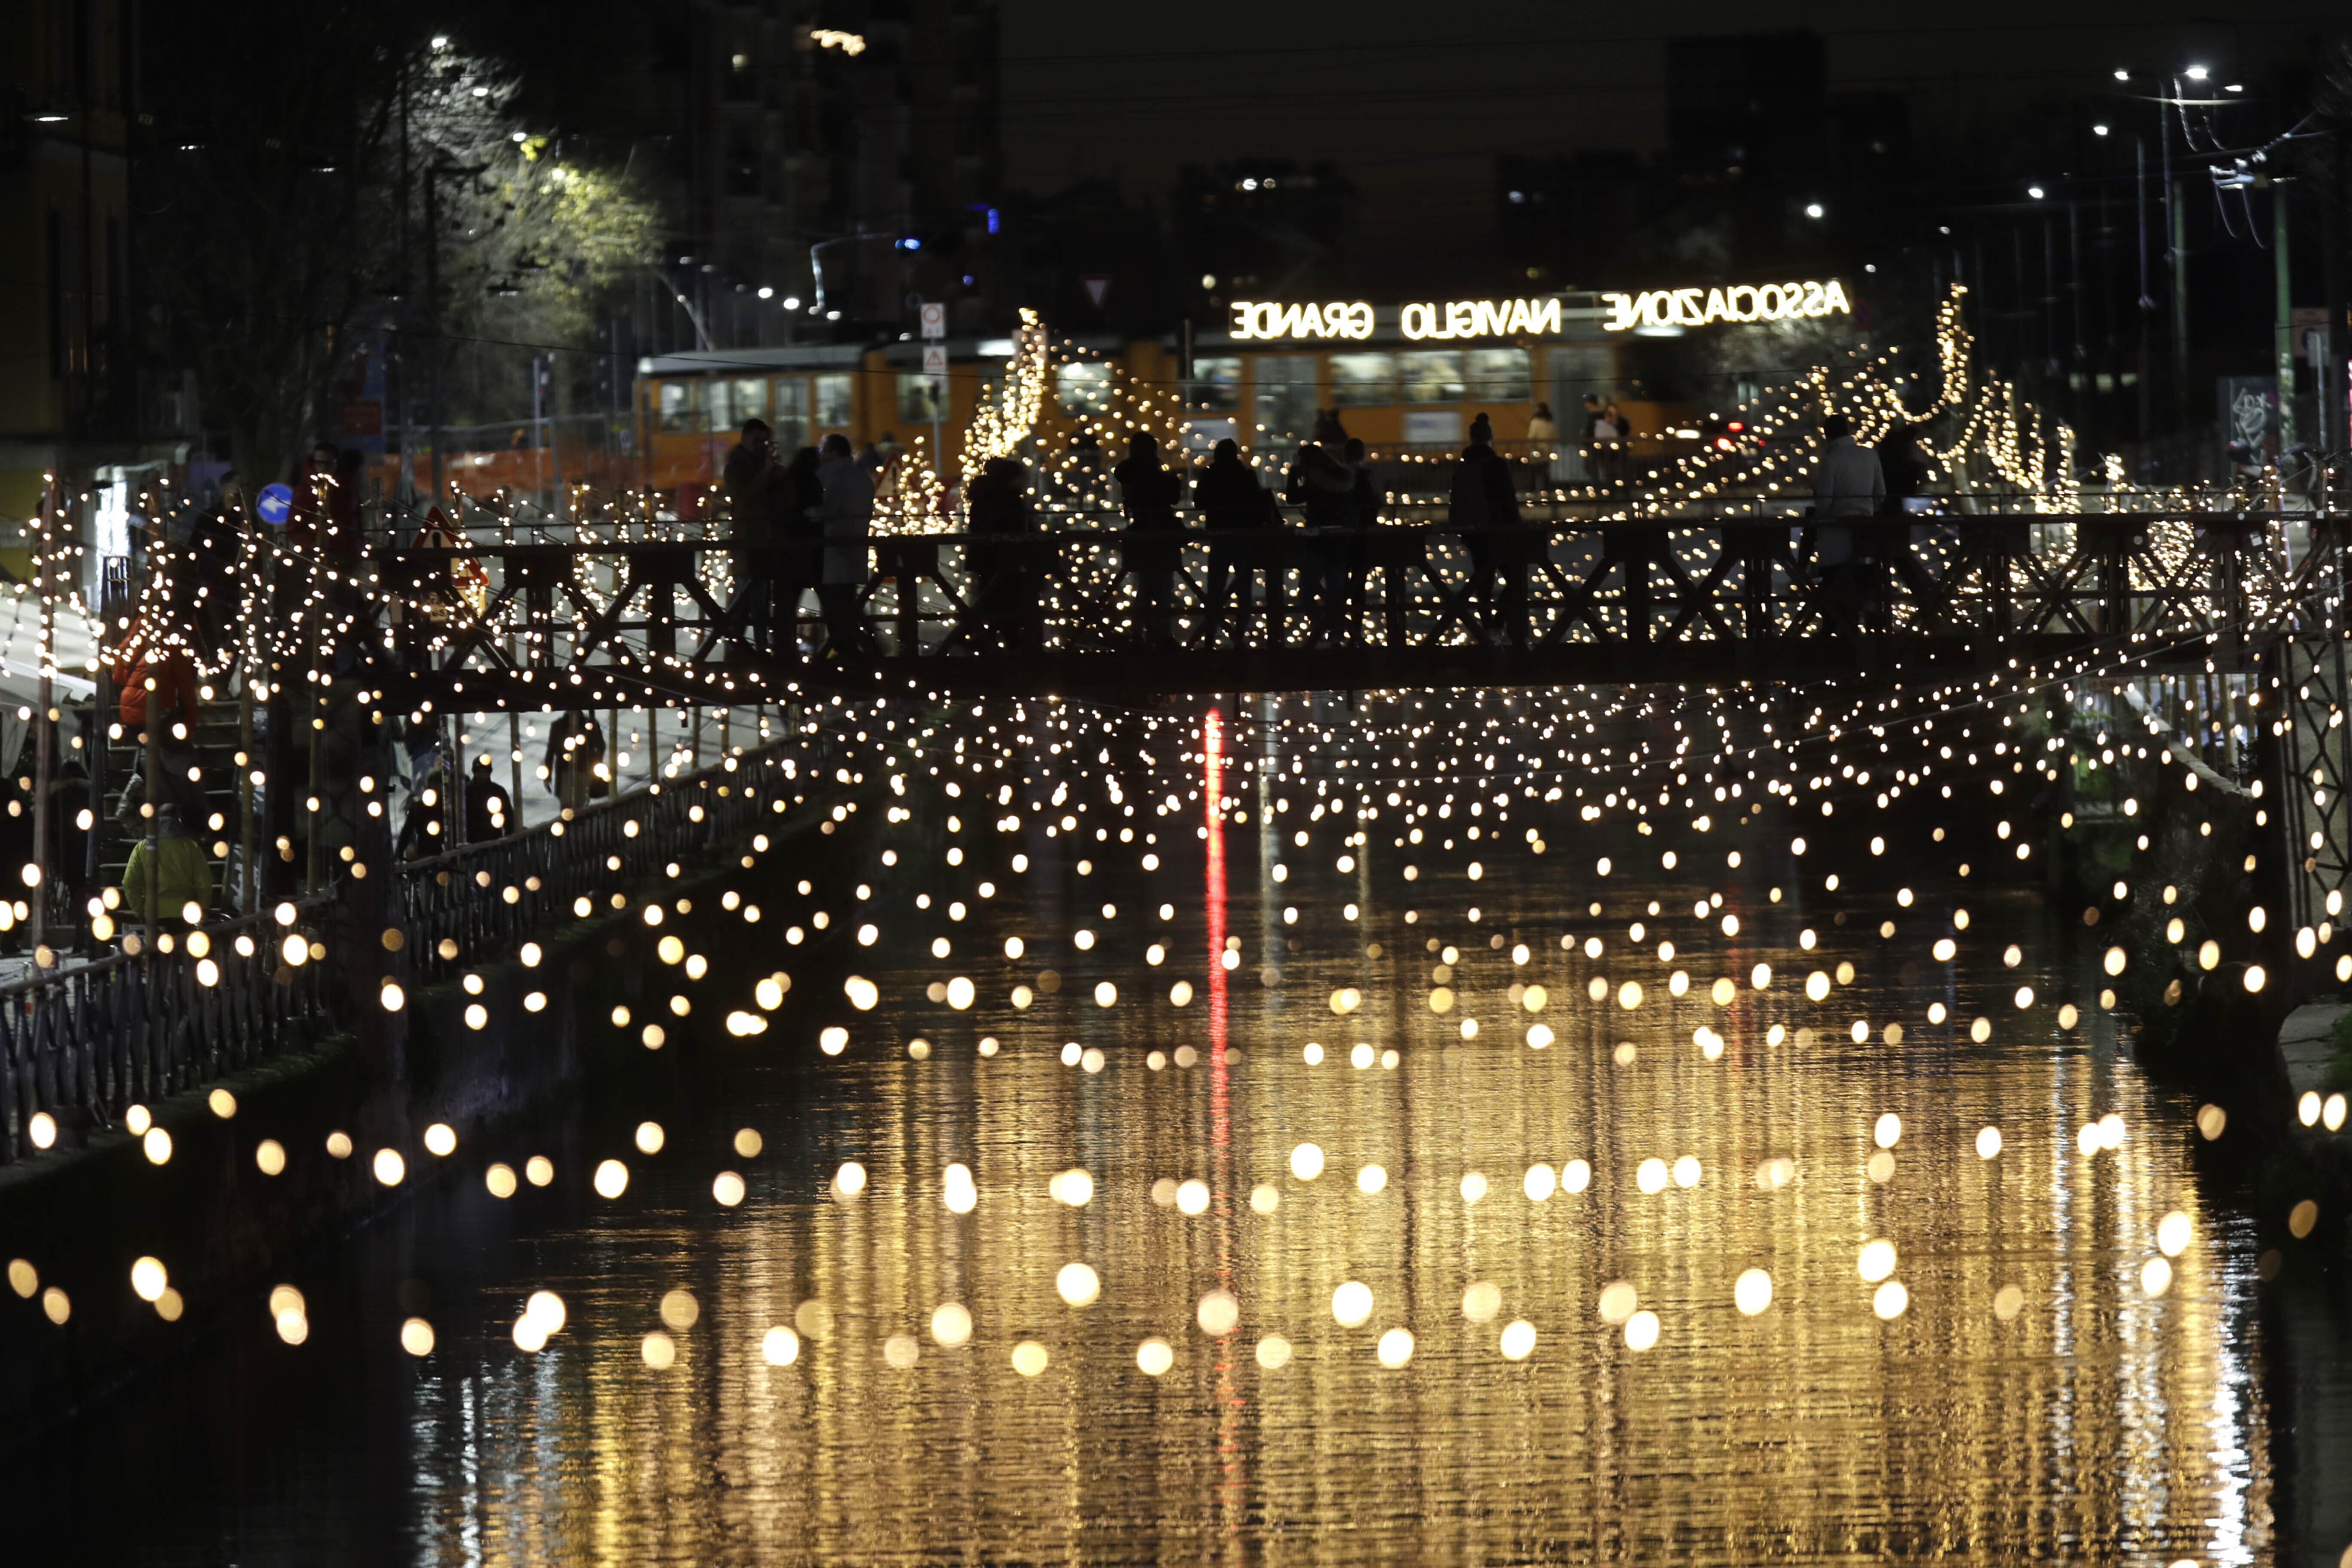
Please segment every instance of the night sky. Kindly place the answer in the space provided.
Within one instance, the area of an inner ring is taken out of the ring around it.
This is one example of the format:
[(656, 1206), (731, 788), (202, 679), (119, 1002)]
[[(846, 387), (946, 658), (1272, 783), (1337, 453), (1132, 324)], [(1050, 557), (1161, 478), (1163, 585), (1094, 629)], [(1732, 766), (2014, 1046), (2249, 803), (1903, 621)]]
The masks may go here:
[(2004, 105), (2110, 92), (2116, 65), (2178, 66), (2200, 59), (2262, 82), (2342, 12), (2308, 4), (2249, 3), (2216, 22), (2213, 5), (2060, 5), (2014, 3), (1936, 7), (1851, 4), (1682, 4), (1664, 8), (1547, 4), (1292, 5), (1206, 0), (1175, 10), (1104, 7), (1091, 0), (1019, 0), (1002, 10), (1003, 133), (1008, 184), (1048, 193), (1087, 177), (1116, 177), (1132, 200), (1166, 191), (1180, 165), (1247, 157), (1336, 160), (1361, 191), (1359, 248), (1425, 256), (1490, 234), (1495, 154), (1602, 149), (1652, 154), (1665, 142), (1665, 40), (1671, 37), (1810, 29), (1823, 37), (1831, 90), (1909, 92), (1914, 122), (1997, 116)]

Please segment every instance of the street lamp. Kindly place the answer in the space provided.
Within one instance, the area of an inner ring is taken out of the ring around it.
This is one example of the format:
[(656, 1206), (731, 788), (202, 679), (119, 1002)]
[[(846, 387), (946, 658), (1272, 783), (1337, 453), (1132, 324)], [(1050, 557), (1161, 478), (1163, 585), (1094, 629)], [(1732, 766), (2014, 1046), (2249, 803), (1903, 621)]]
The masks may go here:
[[(2203, 83), (2210, 74), (2207, 65), (2192, 64), (2171, 72), (2168, 95), (2159, 91), (2153, 100), (2158, 105), (2160, 188), (2164, 207), (2165, 239), (2164, 258), (2170, 275), (2176, 416), (2185, 425), (2189, 411), (2186, 222), (2185, 205), (2177, 199), (2171, 172), (2168, 109), (2187, 103), (2182, 92), (2182, 79)], [(2142, 438), (2147, 438), (2148, 369), (2144, 338), (2139, 382), (2142, 415)], [(2141, 310), (2143, 332), (2156, 306), (2147, 286), (2144, 260)], [(2135, 135), (2141, 163), (2136, 184), (2144, 203), (2144, 143)], [(2117, 81), (2132, 80), (2130, 69), (2117, 67), (2113, 73)], [(2146, 249), (2144, 217), (2141, 245)]]

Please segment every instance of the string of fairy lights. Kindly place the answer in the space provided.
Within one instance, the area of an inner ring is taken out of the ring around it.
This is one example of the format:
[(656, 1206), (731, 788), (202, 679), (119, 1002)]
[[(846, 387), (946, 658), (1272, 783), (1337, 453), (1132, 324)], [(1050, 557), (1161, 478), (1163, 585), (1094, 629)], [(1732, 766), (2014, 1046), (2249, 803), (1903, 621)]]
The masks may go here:
[[(765, 756), (730, 781), (772, 795), (773, 821), (727, 874), (688, 894), (614, 889), (615, 916), (653, 945), (644, 999), (611, 1012), (614, 1039), (648, 1052), (695, 1050), (692, 1018), (823, 1068), (943, 1065), (968, 1049), (971, 1094), (1036, 1093), (1034, 1076), (1006, 1087), (984, 1075), (1053, 1069), (1071, 1083), (1141, 1079), (1251, 1059), (1271, 1099), (1346, 1071), (1377, 1084), (1417, 1053), (1510, 1050), (1565, 1071), (1579, 1034), (1640, 1036), (1639, 1053), (1733, 1063), (1854, 1047), (2073, 1045), (2182, 1004), (2189, 984), (2248, 993), (2352, 970), (2333, 886), (2291, 934), (2288, 910), (2198, 889), (2178, 865), (2169, 832), (2236, 855), (2245, 819), (2270, 827), (2277, 785), (2249, 761), (2284, 706), (2279, 678), (2224, 667), (2223, 646), (2303, 616), (2340, 587), (2254, 559), (2238, 607), (2187, 592), (2166, 615), (2050, 656), (1869, 679), (1265, 698), (1200, 715), (1053, 698), (872, 695), (725, 670), (707, 689), (742, 700), (794, 700), (775, 737), (824, 742), (833, 791), (810, 751)], [(1766, 1259), (1698, 1258), (1686, 1267), (1740, 1321), (1800, 1311), (1988, 1314), (2000, 1325), (2054, 1309), (2005, 1272), (1984, 1301), (1938, 1298), (1914, 1240), (1939, 1199), (1904, 1188), (1897, 1166), (2060, 1162), (2082, 1181), (2116, 1180), (2126, 1146), (2222, 1139), (2231, 1118), (2218, 1103), (2181, 1108), (2182, 1125), (2135, 1125), (2115, 1111), (1963, 1126), (1924, 1100), (1856, 1110), (1863, 1194), (1906, 1195), (1871, 1211), (1869, 1233), (1795, 1241)], [(693, 1157), (719, 1226), (749, 1223), (812, 1173), (762, 1163), (770, 1140), (754, 1125), (671, 1128), (649, 1117), (558, 1163), (511, 1125), (439, 1109), (415, 1132), (368, 1141), (332, 1118), (297, 1124), (218, 1085), (202, 1113), (233, 1125), (240, 1160), (271, 1182), (317, 1162), (355, 1163), (383, 1193), (412, 1192), (450, 1170), (502, 1204), (551, 1185), (588, 1193), (611, 1214), (675, 1200), (646, 1174)], [(975, 1346), (1023, 1381), (1081, 1363), (1065, 1324), (1007, 1331), (965, 1292), (923, 1302), (909, 1324), (815, 1289), (752, 1337), (719, 1340), (693, 1288), (565, 1298), (553, 1280), (492, 1287), (503, 1339), (471, 1344), (440, 1311), (402, 1310), (396, 1342), (408, 1356), (527, 1357), (593, 1337), (620, 1342), (655, 1379), (688, 1348), (772, 1369), (803, 1368), (852, 1340), (898, 1374)], [(244, 531), (227, 637), (207, 638), (190, 605), (210, 605), (209, 579), (168, 551), (101, 640), (184, 657), (206, 682), (315, 680), (315, 654), (394, 614), (445, 654), (479, 626), (488, 583), (452, 579), (456, 599), (352, 577), (341, 556)], [(1432, 1360), (1439, 1313), (1396, 1304), (1357, 1270), (1315, 1280), (1316, 1310), (1281, 1310), (1178, 1269), (1171, 1301), (1121, 1276), (1092, 1243), (1002, 1261), (1050, 1278), (1073, 1314), (1123, 1300), (1135, 1373), (1153, 1380), (1184, 1365), (1193, 1344), (1248, 1344), (1247, 1362), (1276, 1379), (1301, 1351), (1360, 1352), (1402, 1373)], [(1222, 1203), (1244, 1226), (1311, 1214), (1336, 1186), (1372, 1202), (1396, 1186), (1412, 1153), (1356, 1128), (1309, 1129), (1222, 1191), (1071, 1149), (1050, 1194), (1064, 1208), (1148, 1200), (1188, 1217)], [(1522, 1150), (1518, 1167), (1435, 1155), (1434, 1190), (1465, 1205), (1633, 1204), (1732, 1184), (1769, 1201), (1801, 1178), (1785, 1153), (1763, 1152), (1751, 1171), (1682, 1152), (1616, 1158), (1598, 1142)], [(1935, 461), (1979, 465), (2044, 516), (2081, 510), (2067, 432), (1971, 369), (1958, 293), (1939, 316)], [(1463, 1319), (1511, 1363), (1557, 1354), (1558, 1345), (1638, 1355), (1689, 1343), (1694, 1318), (1635, 1268), (1580, 1298), (1461, 1284)], [(966, 431), (967, 481), (991, 458), (1031, 458), (1048, 512), (1097, 499), (1100, 470), (1057, 434), (1045, 451), (1057, 367), (1076, 351), (1025, 316), (1004, 384)], [(887, 1132), (851, 1114), (819, 1142), (821, 1215), (891, 1200), (958, 1215), (1005, 1200), (1004, 1177), (985, 1155), (898, 1188), (876, 1174)], [(13, 1257), (11, 1290), (62, 1328), (77, 1291), (126, 1289), (162, 1321), (242, 1309), (183, 1294), (196, 1265), (167, 1244), (95, 1287), (60, 1258)], [(1645, 517), (1796, 493), (1810, 456), (1795, 447), (1692, 458), (1606, 515)], [(2220, 1228), (2189, 1203), (2086, 1226), (2099, 1257), (2150, 1303), (2191, 1287), (2193, 1248)], [(2039, 885), (2042, 859), (2097, 843), (2124, 861), (2112, 887), (2085, 893), (2091, 970), (2056, 931), (1987, 929), (1995, 889)], [(1851, 412), (1867, 438), (1924, 421), (1906, 397), (1894, 350), (1817, 372), (1754, 413)], [(1259, 902), (1274, 933), (1181, 942), (1174, 910), (1198, 895), (1205, 845), (1253, 837)], [(1312, 1022), (1243, 1048), (1202, 1049), (1199, 1005), (1219, 966), (1232, 983), (1291, 993)], [(2175, 491), (2115, 492), (2152, 515), (2142, 590), (2188, 580), (2200, 498)], [(646, 700), (626, 671), (540, 647), (523, 695), (551, 706)], [(1182, 451), (1187, 416), (1174, 395), (1127, 386), (1114, 367), (1105, 406), (1076, 427), (1099, 443), (1149, 428)], [(708, 538), (715, 519), (658, 516), (646, 497), (564, 503), (576, 537)], [(920, 445), (876, 525), (886, 532), (938, 530), (949, 520)], [(1866, 999), (1854, 960), (1901, 953), (1941, 966), (1937, 995)], [(34, 588), (45, 609), (72, 604), (78, 545), (44, 512)], [(798, 879), (786, 836), (811, 821), (857, 844), (854, 868)], [(317, 1309), (297, 1278), (276, 1284), (268, 1327), (290, 1353), (313, 1339)], [(2307, 1243), (2319, 1200), (2304, 1188), (2263, 1196), (2266, 1241)], [(164, 1179), (202, 1179), (176, 1165), (168, 1118), (128, 1106), (121, 1122)], [(1414, 959), (1379, 977), (1302, 958), (1295, 936)], [(451, 495), (453, 538), (493, 526), (512, 542), (511, 499)], [(694, 949), (738, 942), (801, 972), (731, 973)], [(488, 1027), (482, 972), (505, 955), (466, 954), (467, 1027)], [(2302, 1127), (2341, 1131), (2345, 1096), (2297, 1096)], [(598, 617), (623, 592), (581, 563), (571, 585)], [(2163, 942), (2143, 956), (2113, 926), (2162, 921)], [(281, 913), (282, 941), (316, 962), (325, 947)], [(639, 651), (639, 669), (691, 673), (690, 660)], [(984, 907), (1004, 963), (970, 939)], [(1105, 1041), (1104, 1031), (1143, 1018), (1147, 1041)], [(549, 1004), (548, 982), (522, 979), (522, 1007)], [(713, 590), (726, 587), (723, 551), (704, 552)], [(1636, 1043), (1621, 1040), (1611, 1065), (1633, 1070)], [(355, 679), (386, 685), (389, 667), (362, 665)]]
[[(1449, 1049), (1548, 1051), (1591, 1027), (1709, 1063), (1819, 1050), (1832, 1037), (1898, 1048), (1949, 1037), (1980, 1047), (2063, 1041), (2126, 1006), (2116, 991), (2137, 960), (2117, 942), (2100, 953), (2092, 991), (2027, 931), (1980, 932), (1967, 889), (1999, 887), (2002, 849), (2040, 850), (2043, 834), (1954, 830), (1971, 817), (1957, 793), (1832, 854), (1826, 816), (1862, 816), (1906, 758), (1835, 773), (1837, 755), (1790, 791), (1726, 788), (1708, 800), (1602, 805), (1596, 784), (1536, 791), (1529, 764), (1574, 777), (1561, 731), (1591, 721), (1582, 693), (1516, 692), (1440, 700), (1398, 693), (1349, 711), (1297, 699), (1210, 721), (1055, 701), (827, 699), (808, 715), (890, 810), (865, 849), (899, 894), (839, 879), (720, 891), (716, 905), (792, 963), (711, 1003), (712, 970), (667, 894), (628, 900), (627, 920), (661, 932), (650, 995), (613, 1011), (612, 1027), (653, 1051), (680, 1046), (679, 1019), (716, 1012), (735, 1038), (773, 1034), (819, 1061), (901, 1060), (919, 1073), (954, 1039), (1010, 1072), (1053, 1057), (1074, 1076), (1185, 1070), (1204, 1058), (1181, 1026), (1203, 989), (1163, 908), (1094, 919), (1093, 896), (1025, 900), (1043, 878), (1078, 892), (1118, 858), (1143, 887), (1199, 882), (1194, 847), (1213, 832), (1258, 828), (1260, 889), (1280, 908), (1279, 931), (1334, 922), (1354, 940), (1428, 941), (1429, 974), (1395, 973), (1417, 1026), (1384, 1033), (1385, 999), (1364, 979), (1264, 959), (1261, 984), (1300, 989), (1351, 1047), (1253, 1038), (1259, 1075), (1397, 1071), (1408, 1053)], [(306, 1160), (356, 1161), (388, 1192), (455, 1163), (500, 1203), (530, 1187), (584, 1185), (603, 1205), (677, 1202), (645, 1178), (677, 1148), (727, 1148), (703, 1173), (721, 1226), (763, 1211), (765, 1137), (754, 1125), (693, 1138), (647, 1118), (560, 1166), (515, 1133), (452, 1118), (369, 1150), (341, 1127), (255, 1126), (240, 1140), (268, 1179)], [(509, 1291), (511, 1354), (534, 1357), (576, 1340), (621, 1338), (652, 1377), (677, 1367), (688, 1345), (791, 1368), (847, 1334), (902, 1372), (977, 1344), (1027, 1379), (1070, 1357), (1055, 1333), (987, 1329), (961, 1296), (928, 1304), (929, 1332), (900, 1333), (819, 1289), (745, 1343), (711, 1344), (694, 1290), (675, 1285), (643, 1301), (566, 1302), (552, 1282), (522, 1279)], [(1941, 1301), (1917, 1272), (1923, 1215), (1887, 1214), (1847, 1262), (1853, 1298), (1786, 1292), (1811, 1246), (1706, 1275), (1744, 1318), (1798, 1310), (1858, 1310), (1890, 1325), (1921, 1311), (2048, 1311), (2010, 1280), (1987, 1302)], [(1866, 1192), (1898, 1193), (1898, 1158), (2057, 1159), (2093, 1180), (2127, 1142), (2160, 1134), (2109, 1110), (2068, 1125), (1952, 1127), (1925, 1105), (1867, 1110)], [(1696, 1159), (1531, 1148), (1524, 1173), (1456, 1158), (1435, 1180), (1463, 1201), (1631, 1203), (1750, 1176)], [(1251, 1359), (1272, 1376), (1302, 1347), (1361, 1331), (1381, 1368), (1409, 1368), (1436, 1323), (1391, 1307), (1354, 1275), (1331, 1279), (1331, 1324), (1278, 1311), (1221, 1285), (1179, 1305), (1212, 1342), (1251, 1324)], [(1490, 1349), (1515, 1363), (1591, 1333), (1638, 1356), (1692, 1331), (1671, 1302), (1621, 1277), (1591, 1304), (1524, 1292)], [(1297, 1142), (1279, 1168), (1241, 1169), (1229, 1198), (1262, 1221), (1318, 1201), (1316, 1182), (1349, 1156), (1360, 1194), (1384, 1191), (1396, 1156), (1339, 1129)], [(1743, 752), (1732, 693), (1619, 699), (1616, 735), (1681, 734), (1707, 763), (1838, 740), (1840, 733), (1778, 735)], [(1135, 1371), (1156, 1379), (1181, 1365), (1192, 1328), (1094, 1257), (1022, 1256), (1005, 1266), (1045, 1268), (1072, 1310), (1118, 1297), (1169, 1321), (1134, 1342)], [(1976, 750), (1948, 779), (2005, 813), (2016, 733), (1991, 714), (2044, 670), (1935, 710), (1943, 735)], [(2175, 1290), (2187, 1248), (2210, 1225), (2179, 1206), (2139, 1225), (2101, 1225), (2095, 1244), (2150, 1301)], [(1953, 980), (1927, 1002), (1844, 1000), (1874, 926), (1881, 947), (1922, 946)], [(936, 1026), (913, 1018), (874, 980), (848, 972), (831, 1006), (793, 954), (803, 947), (818, 978), (885, 946), (931, 944), (934, 970), (893, 960), (892, 983), (941, 1008)], [(2148, 877), (2096, 901), (2112, 911), (2161, 900), (2189, 973), (2214, 972), (2224, 935)], [(835, 1134), (825, 1194), (837, 1205), (893, 1201), (855, 1124)], [(1076, 963), (1139, 918), (1154, 939), (1141, 963), (1070, 989), (1018, 965)], [(1142, 1184), (1111, 1151), (1054, 1175), (1060, 1203), (1129, 1202)], [(966, 1215), (1003, 1198), (999, 1173), (979, 1158), (903, 1196)], [(1008, 973), (976, 966), (965, 900), (1022, 900), (1003, 943)], [(170, 1258), (142, 1254), (120, 1283), (168, 1320), (187, 1312)], [(314, 1335), (310, 1301), (292, 1279), (270, 1292), (269, 1326), (296, 1350)], [(1139, 1008), (1180, 1049), (1108, 1050), (1084, 1038)], [(1565, 874), (1593, 892), (1585, 915), (1520, 915), (1514, 907)], [(74, 1303), (35, 1259), (14, 1258), (10, 1283), (62, 1323)], [(401, 1350), (425, 1359), (448, 1351), (446, 1321), (411, 1311), (397, 1325)], [(1664, 837), (1653, 874), (1602, 818), (1620, 808)], [(2294, 1193), (2273, 1222), (2298, 1242), (2314, 1234), (2317, 1200)], [(1360, 906), (1353, 860), (1379, 855), (1383, 912)], [(2194, 1139), (2226, 1137), (2231, 1116), (2210, 1102), (2182, 1112)], [(1168, 1178), (1152, 1203), (1201, 1213), (1216, 1194)], [(2294, 1111), (2304, 1125), (2342, 1128), (2343, 1099), (2313, 1095)], [(1768, 1194), (1800, 1176), (1786, 1156), (1768, 1153), (1752, 1174)], [(2193, 807), (2194, 786), (2159, 772), (2133, 784)], [(1510, 966), (1480, 984), (1466, 966), (1480, 947)], [(1464, 1310), (1476, 1326), (1500, 1321), (1474, 1280)], [(141, 1129), (153, 1163), (170, 1164), (170, 1135)], [(1036, 920), (1066, 902), (1072, 931), (1039, 931)], [(219, 1089), (211, 1114), (248, 1115)]]

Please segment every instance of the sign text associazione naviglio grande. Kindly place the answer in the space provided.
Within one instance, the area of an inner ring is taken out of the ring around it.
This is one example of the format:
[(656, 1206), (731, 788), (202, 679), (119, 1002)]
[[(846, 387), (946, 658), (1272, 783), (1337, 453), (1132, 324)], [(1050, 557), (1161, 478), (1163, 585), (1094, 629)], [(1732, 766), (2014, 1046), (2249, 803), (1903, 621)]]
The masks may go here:
[(1611, 312), (1603, 324), (1608, 331), (1699, 327), (1717, 322), (1750, 323), (1852, 313), (1852, 305), (1841, 284), (1834, 280), (1806, 280), (1723, 288), (1660, 289), (1637, 293), (1608, 292), (1600, 296)]
[[(1400, 309), (1398, 326), (1403, 337), (1412, 341), (1559, 333), (1562, 321), (1561, 302), (1557, 298), (1408, 303)], [(1369, 302), (1281, 303), (1260, 301), (1234, 301), (1229, 335), (1236, 341), (1260, 340), (1369, 339), (1374, 331), (1374, 308)]]

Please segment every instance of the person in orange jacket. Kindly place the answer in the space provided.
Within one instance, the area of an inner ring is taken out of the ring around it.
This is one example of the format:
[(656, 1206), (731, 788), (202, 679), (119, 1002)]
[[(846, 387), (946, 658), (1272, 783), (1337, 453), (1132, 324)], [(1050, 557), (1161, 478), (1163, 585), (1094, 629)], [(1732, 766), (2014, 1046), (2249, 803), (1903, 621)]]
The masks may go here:
[[(152, 658), (135, 631), (117, 654), (115, 678), (121, 688), (119, 713), (126, 739), (133, 739), (146, 727), (151, 695), (157, 699), (163, 721), (187, 723), (192, 735), (198, 710), (198, 689), (187, 659), (178, 649), (167, 649), (159, 657)], [(146, 684), (152, 678), (156, 685), (152, 695)]]

